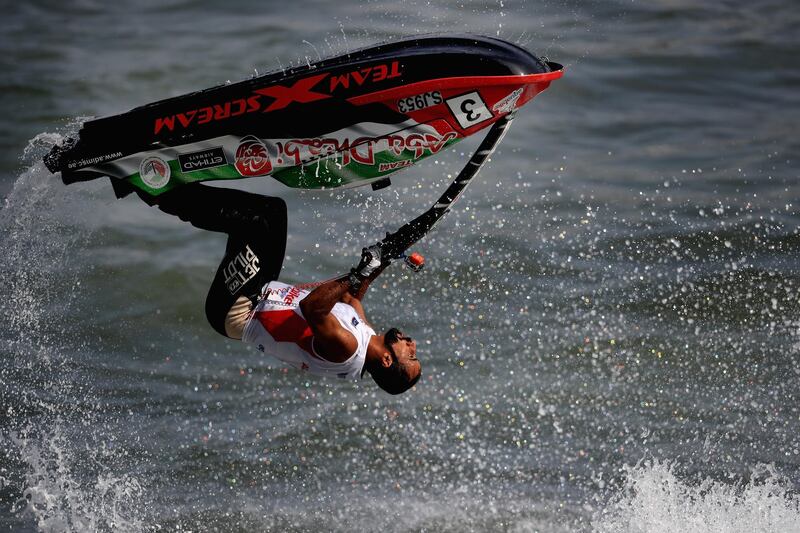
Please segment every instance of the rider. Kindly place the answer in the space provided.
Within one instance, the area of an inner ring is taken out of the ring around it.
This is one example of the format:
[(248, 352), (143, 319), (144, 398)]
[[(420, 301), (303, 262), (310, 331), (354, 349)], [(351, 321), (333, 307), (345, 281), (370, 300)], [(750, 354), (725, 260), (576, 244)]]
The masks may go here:
[(359, 380), (366, 370), (381, 388), (391, 394), (399, 394), (411, 388), (420, 377), (421, 368), (416, 356), (416, 342), (393, 327), (381, 336), (367, 322), (361, 302), (369, 285), (391, 262), (381, 258), (378, 245), (363, 250), (360, 264), (347, 275), (323, 283), (312, 290), (276, 281), (283, 263), (287, 232), (287, 206), (282, 199), (237, 190), (209, 187), (194, 182), (156, 197), (138, 193), (144, 201), (201, 229), (226, 233), (228, 238), (225, 254), (209, 289), (205, 307), (206, 315), (213, 328), (224, 336), (257, 344), (259, 349), (297, 368), (314, 374)]

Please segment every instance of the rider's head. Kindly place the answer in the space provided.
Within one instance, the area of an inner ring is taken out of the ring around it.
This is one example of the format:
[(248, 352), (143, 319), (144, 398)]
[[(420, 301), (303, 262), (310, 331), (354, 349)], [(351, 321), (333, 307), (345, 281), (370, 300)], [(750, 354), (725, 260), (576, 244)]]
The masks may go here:
[(391, 394), (401, 394), (416, 384), (421, 374), (421, 367), (416, 355), (416, 341), (406, 336), (396, 328), (390, 328), (383, 337), (385, 350), (382, 357), (368, 369), (374, 381), (385, 391)]

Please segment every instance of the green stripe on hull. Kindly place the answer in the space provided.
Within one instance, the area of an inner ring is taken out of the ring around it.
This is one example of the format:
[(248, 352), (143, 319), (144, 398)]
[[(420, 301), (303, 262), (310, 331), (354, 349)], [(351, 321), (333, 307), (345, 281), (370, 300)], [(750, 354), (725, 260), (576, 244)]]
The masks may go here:
[[(288, 187), (306, 189), (327, 189), (349, 185), (363, 181), (370, 181), (409, 167), (434, 153), (427, 149), (417, 158), (414, 151), (405, 149), (398, 155), (388, 149), (373, 155), (373, 163), (367, 164), (352, 160), (344, 167), (341, 162), (342, 155), (338, 154), (299, 166), (280, 168), (273, 171), (270, 175)], [(238, 172), (232, 163), (213, 168), (187, 173), (181, 172), (178, 160), (172, 160), (168, 162), (170, 169), (170, 179), (163, 187), (154, 188), (145, 183), (137, 171), (125, 180), (133, 186), (153, 196), (161, 195), (181, 185), (190, 183), (217, 180), (236, 180), (246, 178)], [(446, 142), (440, 150), (447, 148), (462, 139), (456, 137)]]

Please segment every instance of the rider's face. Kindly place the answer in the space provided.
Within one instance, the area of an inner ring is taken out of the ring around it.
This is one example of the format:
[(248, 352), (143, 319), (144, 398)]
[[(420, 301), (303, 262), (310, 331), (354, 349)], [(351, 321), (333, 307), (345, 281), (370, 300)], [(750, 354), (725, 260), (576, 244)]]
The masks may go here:
[(393, 328), (386, 335), (388, 341), (387, 345), (391, 348), (392, 355), (399, 363), (407, 366), (412, 373), (413, 378), (420, 372), (420, 366), (416, 352), (417, 344), (412, 338), (405, 335), (400, 331)]

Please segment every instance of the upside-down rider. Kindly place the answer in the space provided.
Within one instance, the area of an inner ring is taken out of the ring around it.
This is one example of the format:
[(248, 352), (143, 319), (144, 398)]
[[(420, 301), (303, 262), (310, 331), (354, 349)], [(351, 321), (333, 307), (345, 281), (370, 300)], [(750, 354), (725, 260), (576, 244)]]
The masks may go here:
[(400, 394), (415, 385), (421, 375), (421, 367), (416, 355), (416, 342), (395, 328), (378, 335), (366, 319), (361, 301), (372, 281), (389, 265), (389, 261), (381, 258), (379, 246), (365, 248), (359, 264), (347, 275), (325, 282), (311, 290), (277, 281), (283, 263), (287, 234), (287, 212), (285, 202), (280, 198), (192, 183), (155, 197), (137, 192), (144, 201), (201, 229), (228, 234), (225, 253), (210, 287), (205, 304), (206, 315), (212, 327), (226, 337), (256, 344), (260, 350), (296, 368), (314, 374), (345, 379), (360, 379), (366, 371), (382, 389), (391, 394)]

